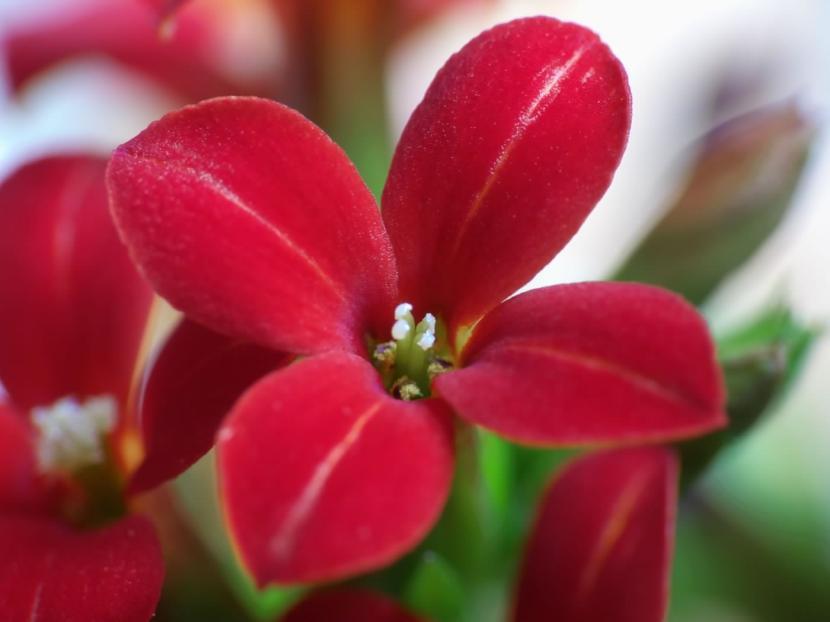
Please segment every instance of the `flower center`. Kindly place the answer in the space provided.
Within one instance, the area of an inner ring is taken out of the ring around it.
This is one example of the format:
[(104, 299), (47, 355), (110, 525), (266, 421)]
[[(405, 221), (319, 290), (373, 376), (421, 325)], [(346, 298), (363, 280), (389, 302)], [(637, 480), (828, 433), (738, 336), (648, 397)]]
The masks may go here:
[(89, 526), (103, 524), (122, 515), (125, 509), (122, 491), (123, 485), (122, 475), (116, 465), (110, 444), (110, 434), (115, 427), (118, 416), (118, 403), (112, 395), (89, 397), (83, 403), (73, 397), (65, 397), (49, 406), (32, 408), (31, 418), (36, 430), (36, 453), (38, 469), (55, 492), (54, 498), (55, 508), (66, 519), (80, 526)]
[(62, 398), (49, 407), (37, 407), (32, 410), (32, 420), (39, 432), (37, 440), (37, 455), (39, 468), (44, 474), (57, 472), (72, 474), (88, 466), (100, 464), (106, 462), (105, 439), (115, 426), (117, 414), (117, 402), (112, 396), (91, 397), (82, 403), (71, 397)]
[(438, 336), (440, 329), (436, 317), (430, 313), (426, 313), (420, 322), (416, 324), (411, 304), (404, 302), (397, 306), (394, 313), (394, 322), (391, 329), (392, 340), (377, 344), (373, 350), (373, 360), (384, 381), (385, 386), (395, 397), (405, 400), (412, 400), (430, 396), (431, 380), (438, 374), (448, 370), (452, 367), (449, 357), (440, 355), (442, 343)]

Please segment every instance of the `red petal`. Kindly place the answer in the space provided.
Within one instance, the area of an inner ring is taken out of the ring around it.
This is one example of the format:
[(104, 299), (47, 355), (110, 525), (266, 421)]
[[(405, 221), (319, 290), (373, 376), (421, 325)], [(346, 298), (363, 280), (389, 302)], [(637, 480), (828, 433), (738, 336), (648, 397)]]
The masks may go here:
[(152, 364), (141, 398), (140, 414), (146, 454), (144, 461), (133, 477), (130, 486), (131, 491), (138, 492), (149, 489), (183, 472), (213, 446), (215, 433), (236, 399), (257, 380), (266, 374), (289, 363), (292, 356), (220, 335), (185, 319), (170, 337)]
[(374, 369), (364, 360), (342, 352), (303, 360), (262, 380), (240, 399), (219, 435), (219, 464), (224, 501), (230, 526), (245, 562), (260, 585), (270, 582), (291, 583), (336, 579), (383, 566), (413, 547), (425, 534), (441, 510), (451, 482), (453, 466), (452, 434), (447, 406), (436, 400), (409, 402), (395, 400), (385, 392)]
[(502, 304), (480, 322), (463, 353), (463, 369), (438, 376), (434, 386), (461, 416), (519, 441), (535, 444), (571, 444), (668, 440), (693, 436), (724, 425), (724, 392), (712, 342), (703, 319), (679, 296), (654, 287), (623, 283), (584, 283), (544, 288), (525, 293)]
[(142, 0), (146, 5), (155, 12), (160, 22), (172, 16), (180, 10), (183, 5), (190, 1), (188, 0)]
[(32, 432), (22, 415), (5, 403), (0, 394), (0, 512), (5, 512), (34, 507), (40, 504), (42, 497), (37, 475)]
[(317, 352), (335, 348), (363, 348), (363, 336), (371, 324), (384, 333), (388, 332), (395, 296), (395, 262), (374, 200), (343, 152), (320, 130), (297, 113), (275, 102), (250, 98), (226, 98), (207, 101), (164, 117), (115, 152), (108, 173), (115, 217), (134, 256), (161, 294), (196, 320), (221, 332), (285, 351)]
[[(20, 89), (29, 79), (59, 63), (69, 59), (91, 55), (103, 55), (131, 68), (192, 100), (233, 92), (251, 93), (260, 91), (261, 87), (253, 81), (229, 80), (217, 60), (217, 50), (221, 45), (223, 24), (208, 10), (179, 11), (175, 26), (168, 37), (160, 36), (157, 26), (157, 15), (140, 1), (97, 0), (61, 10), (13, 30), (4, 39), (9, 76), (14, 90)], [(193, 3), (195, 9), (203, 3)]]
[(381, 594), (359, 589), (335, 589), (314, 593), (296, 605), (281, 618), (281, 622), (330, 622), (334, 619), (338, 622), (418, 622), (419, 619), (405, 611), (391, 599)]
[(677, 464), (673, 454), (664, 448), (640, 448), (594, 454), (571, 463), (555, 481), (543, 500), (537, 521), (529, 542), (519, 584), (514, 621), (519, 622), (550, 621), (571, 622), (660, 622), (664, 619), (668, 596), (676, 500)]
[(395, 250), (401, 275), (401, 296), (421, 310), (440, 314), (454, 327), (471, 323), (533, 276), (566, 245), (608, 186), (626, 143), (630, 119), (630, 97), (623, 67), (596, 35), (581, 27), (544, 17), (516, 20), (481, 34), (445, 64), (406, 127), (394, 158), (383, 198), (383, 213)]
[(105, 161), (97, 158), (79, 156), (47, 158), (22, 167), (0, 187), (0, 338), (0, 376), (15, 404), (25, 411), (36, 405), (46, 405), (72, 393), (78, 397), (108, 393), (125, 400), (151, 302), (151, 291), (137, 273), (122, 246), (108, 214), (104, 174)]
[(159, 544), (150, 522), (140, 517), (130, 517), (104, 529), (80, 532), (48, 519), (1, 517), (0, 522), (0, 548), (3, 552), (0, 564), (0, 619), (9, 621), (66, 622), (147, 622), (152, 616), (159, 598), (163, 577), (163, 562)]

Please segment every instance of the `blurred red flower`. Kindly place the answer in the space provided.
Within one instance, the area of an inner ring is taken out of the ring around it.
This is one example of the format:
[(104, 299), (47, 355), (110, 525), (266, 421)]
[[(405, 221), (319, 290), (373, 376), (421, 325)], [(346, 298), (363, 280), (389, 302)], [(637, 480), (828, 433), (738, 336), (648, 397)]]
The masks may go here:
[(153, 293), (133, 268), (108, 216), (103, 159), (78, 156), (42, 159), (19, 169), (0, 188), (0, 381), (0, 471), (0, 619), (78, 622), (93, 620), (147, 621), (152, 615), (161, 590), (163, 566), (159, 544), (151, 523), (141, 516), (124, 516), (123, 481), (125, 476), (120, 443), (127, 431), (125, 417), (128, 395)]
[[(9, 28), (3, 35), (2, 44), (12, 88), (18, 90), (41, 73), (63, 62), (77, 58), (101, 56), (110, 59), (151, 80), (188, 101), (228, 94), (276, 95), (278, 87), (277, 28), (268, 18), (264, 22), (259, 14), (274, 17), (266, 0), (199, 2), (190, 3), (171, 0), (82, 0), (61, 6)], [(234, 29), (246, 16), (246, 12), (258, 19), (258, 28), (247, 27), (243, 37)]]

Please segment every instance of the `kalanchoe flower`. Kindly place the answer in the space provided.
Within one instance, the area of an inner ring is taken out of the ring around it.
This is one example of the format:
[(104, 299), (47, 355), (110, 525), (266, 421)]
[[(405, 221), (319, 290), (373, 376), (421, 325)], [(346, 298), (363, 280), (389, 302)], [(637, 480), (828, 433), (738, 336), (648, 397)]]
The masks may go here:
[(602, 452), (577, 459), (556, 476), (542, 500), (537, 520), (529, 539), (516, 595), (513, 619), (517, 622), (534, 622), (555, 619), (562, 622), (663, 622), (666, 613), (674, 535), (677, 488), (677, 460), (671, 450), (659, 446)]
[(151, 301), (151, 292), (132, 266), (109, 219), (104, 178), (105, 160), (86, 157), (60, 157), (41, 160), (17, 170), (0, 189), (0, 382), (0, 476), (0, 620), (83, 622), (93, 620), (146, 621), (151, 617), (160, 593), (163, 569), (159, 544), (152, 526), (143, 516), (124, 517), (124, 501), (121, 491), (125, 475), (119, 443), (125, 433), (124, 416), (133, 372)]
[[(453, 469), (451, 413), (520, 442), (551, 446), (672, 440), (702, 433), (724, 424), (722, 383), (705, 323), (688, 304), (669, 292), (636, 284), (588, 283), (543, 288), (500, 303), (549, 261), (573, 235), (607, 187), (622, 154), (630, 123), (630, 100), (624, 69), (591, 31), (546, 17), (506, 23), (482, 34), (453, 56), (439, 73), (403, 133), (383, 192), (382, 213), (342, 151), (305, 118), (278, 103), (246, 98), (214, 99), (167, 116), (115, 151), (108, 172), (112, 211), (131, 253), (157, 290), (188, 316), (160, 354), (147, 382), (142, 413), (148, 455), (132, 484), (138, 490), (175, 475), (206, 451), (217, 433), (221, 487), (227, 518), (243, 559), (260, 584), (332, 579), (379, 567), (411, 548), (433, 524), (447, 495)], [(268, 350), (274, 359), (272, 371), (262, 377)], [(191, 436), (183, 449), (165, 439)], [(204, 399), (202, 386), (222, 395), (211, 401)], [(282, 369), (290, 354), (304, 357)]]

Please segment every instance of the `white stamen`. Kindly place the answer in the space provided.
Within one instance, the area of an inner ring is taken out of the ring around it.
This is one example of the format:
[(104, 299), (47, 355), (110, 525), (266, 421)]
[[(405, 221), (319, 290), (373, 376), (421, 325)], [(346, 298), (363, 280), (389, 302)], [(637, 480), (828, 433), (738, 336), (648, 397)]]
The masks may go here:
[(418, 339), (417, 344), (422, 350), (427, 351), (434, 345), (435, 341), (435, 334), (431, 331), (427, 331), (422, 334)]
[(403, 319), (398, 319), (393, 325), (391, 332), (392, 336), (394, 340), (398, 341), (405, 338), (409, 333), (411, 329), (410, 323)]
[(425, 313), (423, 320), (427, 325), (430, 332), (434, 333), (436, 328), (436, 319), (434, 315), (430, 313)]
[(47, 407), (37, 407), (32, 410), (32, 419), (39, 432), (37, 444), (37, 452), (39, 467), (44, 471), (75, 471), (85, 466), (100, 463), (105, 460), (103, 445), (103, 437), (114, 428), (117, 416), (117, 401), (111, 396), (90, 397), (82, 404), (72, 397), (64, 398)]
[(411, 313), (413, 308), (411, 304), (405, 302), (396, 306), (394, 313), (395, 320), (402, 320), (407, 314)]

